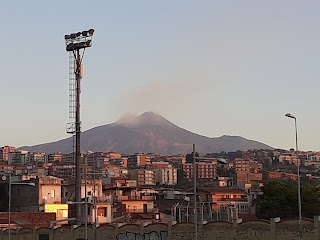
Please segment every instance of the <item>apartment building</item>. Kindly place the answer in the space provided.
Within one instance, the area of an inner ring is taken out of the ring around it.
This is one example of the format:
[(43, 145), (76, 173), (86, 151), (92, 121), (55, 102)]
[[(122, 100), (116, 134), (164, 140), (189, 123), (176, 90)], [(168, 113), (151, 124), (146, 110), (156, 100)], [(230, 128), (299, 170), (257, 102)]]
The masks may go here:
[(49, 175), (64, 179), (73, 178), (75, 175), (75, 165), (73, 164), (71, 165), (53, 165), (49, 167), (48, 172)]
[(46, 153), (31, 153), (30, 156), (30, 162), (36, 164), (43, 164), (47, 162), (47, 158)]
[(236, 158), (234, 161), (234, 167), (237, 173), (238, 172), (249, 172), (250, 170), (250, 160), (248, 159), (244, 159)]
[(47, 162), (50, 163), (57, 162), (61, 162), (63, 157), (63, 154), (60, 152), (56, 153), (48, 154), (47, 158)]
[(155, 174), (155, 173), (153, 170), (149, 169), (130, 169), (129, 172), (130, 179), (135, 180), (137, 180), (138, 186), (152, 186), (156, 185)]
[(12, 146), (4, 146), (0, 148), (0, 160), (8, 161), (9, 159), (9, 153), (12, 152), (16, 152), (16, 148)]
[(30, 159), (30, 155), (28, 151), (22, 150), (17, 150), (17, 151), (9, 153), (9, 161), (8, 159), (9, 164), (21, 166), (22, 165), (27, 165), (31, 163)]
[(279, 162), (282, 163), (286, 163), (293, 164), (297, 165), (297, 159), (296, 154), (288, 153), (283, 153), (285, 154), (281, 154), (279, 157)]
[(167, 162), (153, 162), (151, 166), (151, 167), (155, 173), (155, 182), (161, 185), (176, 185), (177, 183), (177, 169), (172, 166), (173, 165)]
[(151, 161), (151, 156), (143, 153), (136, 153), (133, 155), (126, 156), (128, 159), (128, 167), (131, 168), (139, 167), (144, 166), (150, 165)]
[(99, 169), (104, 167), (108, 164), (108, 160), (107, 153), (101, 152), (93, 152), (95, 153), (85, 154), (83, 156), (83, 161), (87, 160), (88, 165), (94, 167), (95, 169)]
[(44, 167), (29, 165), (27, 166), (17, 166), (14, 168), (14, 172), (16, 176), (22, 176), (22, 180), (26, 180), (31, 178), (42, 177), (43, 177), (47, 175), (47, 169)]
[[(212, 180), (217, 177), (216, 176), (217, 162), (215, 161), (201, 161), (203, 162), (198, 162), (196, 163), (197, 171), (197, 178), (205, 180), (205, 179), (209, 180)], [(187, 179), (193, 179), (193, 163), (186, 163), (182, 165), (182, 169)]]
[(66, 154), (63, 154), (62, 159), (62, 163), (68, 165), (76, 164), (75, 163), (75, 153), (70, 153)]
[(106, 153), (106, 157), (112, 159), (119, 159), (123, 156), (120, 155), (122, 154), (117, 152), (111, 151)]
[(128, 167), (128, 158), (123, 157), (121, 158), (111, 158), (109, 159), (108, 157), (108, 164), (114, 165), (122, 167), (126, 167), (124, 168)]

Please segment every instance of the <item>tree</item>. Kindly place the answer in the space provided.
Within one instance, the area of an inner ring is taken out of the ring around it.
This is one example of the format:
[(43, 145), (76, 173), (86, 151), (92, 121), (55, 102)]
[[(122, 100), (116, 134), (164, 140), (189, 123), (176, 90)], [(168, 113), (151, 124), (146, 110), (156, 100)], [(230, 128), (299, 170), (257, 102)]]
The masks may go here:
[[(191, 152), (191, 153), (186, 155), (186, 163), (193, 163), (193, 152)], [(198, 157), (199, 157), (199, 153), (197, 152), (195, 152), (195, 156)]]
[(191, 188), (193, 186), (193, 182), (187, 179), (185, 175), (185, 174), (182, 169), (178, 169), (177, 174), (177, 182), (176, 187), (179, 188), (180, 188), (184, 190)]
[[(262, 186), (263, 195), (259, 196), (256, 207), (256, 214), (258, 218), (267, 219), (278, 217), (285, 219), (286, 218), (293, 218), (298, 217), (298, 207), (297, 186), (296, 182), (288, 181), (289, 182), (279, 181), (272, 181), (265, 183), (263, 187)], [(320, 189), (316, 185), (308, 184), (302, 184), (301, 187), (302, 217), (314, 218), (312, 217), (320, 214)]]

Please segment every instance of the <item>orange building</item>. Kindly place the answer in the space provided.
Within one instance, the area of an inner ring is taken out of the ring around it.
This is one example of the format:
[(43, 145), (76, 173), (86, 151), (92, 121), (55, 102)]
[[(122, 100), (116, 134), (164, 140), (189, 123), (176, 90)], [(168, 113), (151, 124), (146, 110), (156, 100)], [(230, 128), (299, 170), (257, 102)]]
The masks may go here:
[(197, 191), (199, 196), (199, 200), (202, 202), (210, 202), (211, 204), (212, 209), (218, 210), (220, 209), (224, 209), (228, 207), (235, 207), (238, 211), (240, 213), (249, 213), (249, 207), (251, 206), (250, 199), (245, 191), (238, 188), (199, 188)]

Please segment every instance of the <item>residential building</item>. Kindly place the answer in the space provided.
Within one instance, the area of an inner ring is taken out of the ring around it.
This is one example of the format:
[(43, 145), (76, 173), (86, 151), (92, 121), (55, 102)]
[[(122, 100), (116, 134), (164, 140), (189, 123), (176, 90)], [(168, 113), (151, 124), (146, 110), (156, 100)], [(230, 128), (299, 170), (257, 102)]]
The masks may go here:
[(16, 152), (16, 148), (12, 146), (4, 146), (0, 148), (0, 159), (6, 161), (10, 160), (9, 159), (9, 153), (12, 152)]
[(294, 153), (284, 153), (280, 155), (279, 158), (279, 162), (284, 164), (285, 163), (289, 164), (293, 164), (297, 165), (297, 161), (296, 154)]
[(133, 155), (126, 156), (128, 159), (128, 167), (131, 168), (140, 167), (148, 165), (150, 165), (151, 161), (151, 156), (143, 153), (137, 153)]
[(233, 207), (237, 209), (238, 213), (249, 213), (250, 208), (251, 204), (250, 199), (247, 194), (245, 190), (242, 190), (238, 188), (203, 188), (198, 188), (197, 192), (199, 196), (201, 202), (210, 202), (211, 204), (212, 209), (218, 211), (216, 210), (225, 209), (231, 207)]
[(9, 161), (8, 159), (9, 164), (16, 165), (18, 166), (30, 164), (30, 155), (28, 151), (22, 150), (17, 150), (17, 151), (9, 153)]
[(106, 157), (112, 159), (120, 159), (122, 157), (121, 154), (122, 153), (113, 152), (115, 151), (111, 151), (106, 153)]
[(75, 165), (73, 164), (71, 165), (53, 165), (49, 167), (48, 171), (48, 175), (49, 175), (64, 179), (73, 178), (75, 175)]
[(31, 153), (30, 156), (30, 162), (34, 164), (43, 164), (47, 162), (47, 158), (46, 153)]
[[(215, 161), (202, 161), (196, 163), (197, 169), (197, 178), (201, 180), (213, 180), (215, 177), (216, 179), (217, 162)], [(183, 171), (187, 179), (193, 179), (193, 163), (186, 163), (182, 165), (182, 167)]]
[(220, 177), (216, 178), (214, 182), (216, 183), (215, 186), (220, 187), (233, 187), (234, 185), (234, 181), (233, 177)]
[(250, 160), (248, 159), (244, 159), (236, 158), (234, 162), (234, 167), (237, 173), (240, 172), (249, 172), (250, 170)]
[(137, 180), (138, 186), (148, 186), (146, 185), (152, 186), (156, 185), (155, 177), (155, 173), (153, 170), (149, 169), (130, 169), (129, 171), (130, 179)]
[(62, 179), (56, 177), (50, 176), (46, 176), (44, 177), (40, 177), (38, 178), (39, 196), (39, 205), (52, 204), (61, 204), (61, 198), (62, 200), (61, 191)]
[(14, 171), (15, 175), (20, 176), (24, 176), (20, 179), (24, 180), (31, 179), (29, 178), (43, 177), (47, 175), (47, 170), (45, 167), (41, 166), (27, 165), (29, 166), (15, 166)]
[(64, 155), (60, 152), (56, 153), (48, 154), (47, 159), (48, 159), (47, 162), (49, 163), (58, 162), (62, 162), (63, 156)]
[(66, 154), (63, 154), (62, 159), (62, 163), (68, 165), (76, 164), (75, 163), (75, 153), (70, 153)]
[(157, 184), (164, 185), (176, 185), (177, 183), (177, 169), (172, 166), (173, 165), (167, 162), (153, 162), (152, 164), (152, 168), (155, 173), (155, 180)]
[(237, 186), (242, 187), (246, 184), (251, 183), (253, 181), (258, 182), (262, 182), (263, 176), (262, 177), (262, 172), (258, 173), (254, 173), (248, 172), (239, 171), (238, 173), (237, 171)]

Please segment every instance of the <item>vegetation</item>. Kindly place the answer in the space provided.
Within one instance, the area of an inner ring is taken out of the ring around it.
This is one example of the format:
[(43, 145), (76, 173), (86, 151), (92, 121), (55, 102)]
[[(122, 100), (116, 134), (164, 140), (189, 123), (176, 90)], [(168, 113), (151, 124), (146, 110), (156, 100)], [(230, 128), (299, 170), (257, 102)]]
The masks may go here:
[[(262, 186), (263, 195), (259, 196), (256, 207), (256, 214), (258, 218), (267, 219), (278, 217), (285, 219), (286, 218), (295, 218), (299, 216), (298, 209), (298, 190), (296, 182), (271, 181), (266, 183)], [(313, 218), (313, 216), (320, 215), (320, 190), (317, 185), (309, 184), (302, 184), (301, 187), (302, 216), (304, 217)]]
[(178, 169), (177, 174), (178, 176), (177, 177), (178, 183), (176, 184), (176, 188), (183, 190), (187, 190), (193, 187), (193, 182), (187, 179), (185, 175), (185, 174), (182, 169)]

